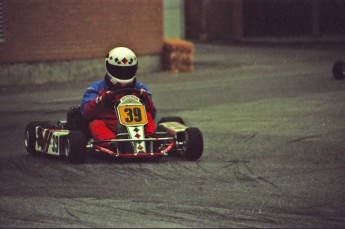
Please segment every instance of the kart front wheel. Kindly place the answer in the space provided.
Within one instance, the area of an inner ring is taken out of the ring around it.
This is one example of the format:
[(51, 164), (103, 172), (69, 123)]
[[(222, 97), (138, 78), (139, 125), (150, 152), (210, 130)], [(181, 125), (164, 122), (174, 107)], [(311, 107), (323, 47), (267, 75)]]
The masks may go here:
[(337, 61), (333, 64), (333, 68), (332, 70), (334, 78), (340, 80), (345, 78), (345, 62), (343, 61)]
[(36, 140), (36, 127), (39, 126), (45, 128), (51, 128), (53, 125), (48, 121), (33, 121), (35, 122), (31, 122), (26, 126), (24, 134), (25, 134), (24, 138), (25, 146), (26, 149), (29, 154), (35, 154), (36, 152), (35, 148)]
[(183, 144), (184, 142), (183, 150), (184, 156), (189, 160), (196, 160), (200, 158), (202, 154), (203, 150), (203, 139), (201, 131), (197, 128), (190, 127), (185, 130), (185, 134)]
[(65, 150), (65, 154), (67, 159), (70, 163), (82, 163), (85, 161), (86, 155), (86, 148), (87, 140), (85, 134), (81, 131), (70, 131), (64, 143)]

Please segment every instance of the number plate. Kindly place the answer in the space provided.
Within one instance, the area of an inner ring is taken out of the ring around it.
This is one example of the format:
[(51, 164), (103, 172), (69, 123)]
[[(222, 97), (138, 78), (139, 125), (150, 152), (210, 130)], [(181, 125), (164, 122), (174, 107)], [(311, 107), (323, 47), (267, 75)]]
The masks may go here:
[(118, 107), (118, 114), (120, 123), (123, 125), (131, 126), (132, 125), (145, 125), (147, 122), (147, 118), (146, 113), (145, 106), (141, 105), (121, 105), (119, 106)]

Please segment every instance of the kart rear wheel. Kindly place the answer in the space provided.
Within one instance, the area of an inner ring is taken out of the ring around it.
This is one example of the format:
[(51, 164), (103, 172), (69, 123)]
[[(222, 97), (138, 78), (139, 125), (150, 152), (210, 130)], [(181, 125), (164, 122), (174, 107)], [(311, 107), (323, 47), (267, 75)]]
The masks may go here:
[(185, 124), (182, 118), (177, 116), (169, 116), (167, 117), (163, 117), (159, 120), (158, 124), (168, 122), (177, 122), (182, 124), (185, 125)]
[(25, 139), (24, 141), (26, 150), (30, 154), (34, 154), (38, 152), (35, 150), (36, 138), (36, 127), (38, 126), (46, 128), (52, 128), (53, 126), (53, 124), (51, 122), (47, 121), (32, 121), (34, 122), (30, 122), (26, 127), (24, 132), (25, 136), (24, 135)]
[(70, 131), (64, 143), (64, 146), (66, 158), (68, 162), (73, 163), (82, 163), (85, 161), (86, 157), (86, 148), (87, 140), (85, 134), (81, 131)]
[(343, 61), (337, 61), (333, 64), (333, 68), (332, 70), (334, 78), (340, 80), (345, 78), (345, 62)]
[(183, 153), (187, 160), (196, 160), (200, 158), (202, 154), (203, 150), (203, 137), (201, 132), (198, 128), (190, 127), (185, 130), (185, 134), (183, 143), (184, 143), (183, 149)]

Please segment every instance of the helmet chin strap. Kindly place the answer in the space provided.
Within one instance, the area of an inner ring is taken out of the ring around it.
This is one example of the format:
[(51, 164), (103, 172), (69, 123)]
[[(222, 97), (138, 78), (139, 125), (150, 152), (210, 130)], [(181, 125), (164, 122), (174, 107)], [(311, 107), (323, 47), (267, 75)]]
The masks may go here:
[(128, 87), (131, 85), (131, 83), (127, 83), (125, 84), (121, 83), (117, 83), (114, 85), (121, 88)]
[(135, 85), (136, 79), (135, 75), (130, 81), (127, 81), (121, 82), (121, 80), (114, 79), (109, 73), (106, 73), (105, 78), (106, 81), (109, 87), (113, 90), (117, 88), (119, 89), (120, 88), (130, 87), (134, 85)]
[(110, 80), (112, 84), (113, 82), (113, 86), (114, 85), (118, 87), (127, 87), (131, 85), (133, 81), (129, 82), (127, 82), (123, 83), (118, 81), (111, 78)]

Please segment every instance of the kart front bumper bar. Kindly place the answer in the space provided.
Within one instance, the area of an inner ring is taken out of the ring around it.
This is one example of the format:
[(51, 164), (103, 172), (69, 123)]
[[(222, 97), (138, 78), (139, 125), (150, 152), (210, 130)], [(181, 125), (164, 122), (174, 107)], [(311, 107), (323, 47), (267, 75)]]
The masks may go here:
[(103, 143), (107, 142), (111, 143), (112, 142), (132, 142), (149, 141), (161, 141), (170, 140), (174, 140), (174, 138), (172, 137), (165, 137), (161, 138), (153, 138), (137, 139), (118, 139), (102, 140), (93, 140), (89, 142), (92, 144), (99, 143)]
[(174, 140), (174, 138), (168, 137), (164, 138), (160, 138), (144, 139), (137, 140), (129, 139), (118, 139), (95, 141), (91, 141), (89, 147), (89, 149), (93, 149), (101, 151), (114, 156), (116, 157), (133, 158), (139, 158), (156, 157), (167, 156), (169, 151), (176, 145), (176, 142), (174, 141), (168, 144), (165, 148), (158, 152), (153, 152), (152, 143), (151, 146), (151, 152), (143, 152), (133, 153), (114, 151), (96, 144), (94, 143), (109, 142), (115, 142), (113, 143), (120, 142), (124, 142), (147, 141), (151, 141), (151, 144), (153, 141), (166, 140)]

